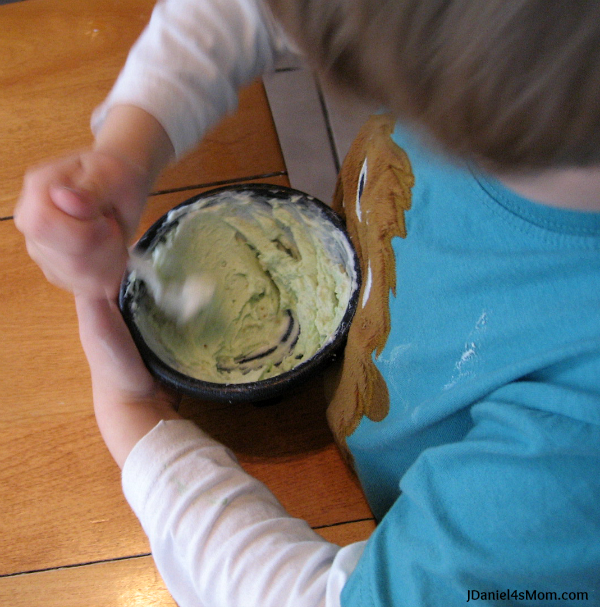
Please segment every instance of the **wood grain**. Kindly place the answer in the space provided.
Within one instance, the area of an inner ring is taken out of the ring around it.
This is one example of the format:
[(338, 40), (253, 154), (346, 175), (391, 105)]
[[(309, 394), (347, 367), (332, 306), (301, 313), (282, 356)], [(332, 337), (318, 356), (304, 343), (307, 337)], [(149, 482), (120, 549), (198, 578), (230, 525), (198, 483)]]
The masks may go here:
[(89, 124), (91, 111), (105, 96), (125, 59), (128, 50), (148, 21), (154, 0), (127, 0), (122, 2), (106, 0), (28, 0), (0, 7), (0, 92), (0, 122), (2, 130), (2, 144), (0, 151), (0, 216), (10, 215), (20, 188), (23, 172), (31, 165), (89, 144), (91, 140)]
[(0, 451), (0, 574), (40, 569), (149, 551), (146, 539), (121, 495), (118, 470), (108, 455), (98, 433), (93, 415), (88, 369), (79, 341), (76, 319), (71, 296), (49, 285), (26, 253), (22, 239), (11, 221), (0, 222), (0, 254), (2, 274), (0, 282), (0, 298), (2, 302), (0, 364)]
[(123, 560), (25, 575), (0, 579), (0, 604), (15, 607), (177, 607), (165, 586), (150, 556)]
[(330, 542), (343, 546), (356, 542), (367, 540), (375, 528), (375, 523), (373, 519), (357, 521), (319, 529), (316, 530), (323, 538)]
[(265, 182), (265, 176), (275, 175), (285, 172), (285, 166), (262, 81), (258, 81), (242, 89), (237, 110), (234, 114), (225, 117), (221, 123), (207, 134), (198, 148), (175, 165), (166, 170), (156, 186), (158, 191), (194, 186), (219, 185), (230, 181), (249, 180), (256, 177)]

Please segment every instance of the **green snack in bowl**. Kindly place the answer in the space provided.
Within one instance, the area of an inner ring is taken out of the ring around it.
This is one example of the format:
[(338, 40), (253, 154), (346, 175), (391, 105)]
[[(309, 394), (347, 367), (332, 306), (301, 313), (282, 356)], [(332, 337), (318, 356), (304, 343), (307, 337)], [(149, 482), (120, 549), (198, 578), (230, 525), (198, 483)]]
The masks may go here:
[(218, 383), (245, 383), (276, 376), (309, 359), (334, 337), (356, 284), (351, 251), (344, 236), (335, 229), (316, 205), (309, 205), (293, 197), (289, 199), (258, 197), (253, 193), (227, 191), (171, 211), (166, 222), (173, 225), (149, 250), (158, 275), (173, 280), (182, 280), (186, 275), (195, 274), (209, 277), (216, 286), (211, 303), (184, 324), (170, 320), (141, 288), (138, 293), (133, 313), (137, 327), (148, 345), (162, 360), (177, 371), (204, 381)]

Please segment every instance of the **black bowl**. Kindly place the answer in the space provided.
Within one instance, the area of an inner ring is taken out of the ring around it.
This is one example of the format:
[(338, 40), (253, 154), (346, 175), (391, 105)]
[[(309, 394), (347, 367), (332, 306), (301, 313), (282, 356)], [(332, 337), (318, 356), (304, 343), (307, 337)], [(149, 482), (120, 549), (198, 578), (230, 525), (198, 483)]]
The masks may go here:
[(125, 275), (120, 288), (119, 301), (121, 312), (144, 362), (152, 374), (167, 385), (182, 393), (196, 398), (224, 402), (258, 402), (276, 399), (292, 388), (305, 381), (320, 371), (338, 355), (345, 342), (349, 328), (357, 306), (360, 283), (360, 271), (358, 259), (341, 219), (331, 208), (314, 198), (300, 191), (285, 187), (266, 184), (228, 186), (207, 191), (180, 204), (153, 224), (135, 246), (137, 251), (146, 252), (162, 241), (167, 233), (172, 229), (187, 206), (202, 201), (201, 204), (224, 193), (248, 194), (260, 201), (294, 199), (294, 204), (308, 205), (317, 209), (321, 219), (344, 240), (348, 251), (347, 270), (352, 279), (352, 288), (346, 311), (336, 330), (326, 344), (311, 357), (292, 368), (272, 377), (244, 383), (217, 383), (186, 375), (163, 360), (148, 344), (136, 323), (135, 312), (140, 293), (146, 293), (144, 286), (129, 273)]

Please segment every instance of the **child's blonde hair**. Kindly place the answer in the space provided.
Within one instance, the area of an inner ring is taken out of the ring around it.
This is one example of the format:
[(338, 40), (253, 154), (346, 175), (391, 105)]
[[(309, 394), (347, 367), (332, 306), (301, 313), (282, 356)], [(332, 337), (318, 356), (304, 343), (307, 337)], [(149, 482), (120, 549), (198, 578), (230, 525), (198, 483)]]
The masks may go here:
[(596, 0), (268, 0), (277, 16), (320, 71), (324, 72), (333, 82), (381, 104), (392, 111), (422, 125), (444, 146), (495, 171), (534, 170), (553, 167), (600, 165), (600, 2)]

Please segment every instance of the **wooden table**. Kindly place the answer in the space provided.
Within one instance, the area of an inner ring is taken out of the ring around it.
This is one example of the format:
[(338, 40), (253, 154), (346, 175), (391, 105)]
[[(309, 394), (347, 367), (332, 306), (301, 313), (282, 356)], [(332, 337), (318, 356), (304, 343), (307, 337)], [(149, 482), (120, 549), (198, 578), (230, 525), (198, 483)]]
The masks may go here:
[[(72, 297), (48, 284), (27, 255), (21, 235), (16, 230), (11, 216), (25, 169), (32, 164), (90, 143), (89, 115), (109, 89), (130, 46), (149, 18), (153, 0), (27, 0), (0, 6), (0, 184), (0, 298), (2, 309), (0, 326), (0, 605), (19, 607), (121, 607), (174, 605), (152, 562), (146, 538), (121, 494), (119, 471), (106, 450), (95, 425), (87, 366), (79, 342)], [(304, 518), (327, 539), (343, 544), (367, 537), (373, 528), (372, 516), (354, 478), (341, 461), (325, 422), (325, 401), (316, 381), (274, 406), (264, 408), (184, 400), (181, 411), (234, 450), (247, 470), (268, 484), (292, 515)], [(205, 188), (228, 182), (261, 181), (287, 185), (287, 175), (262, 84), (258, 81), (243, 91), (238, 111), (223, 122), (194, 153), (164, 174), (148, 204), (142, 229), (170, 207)]]

